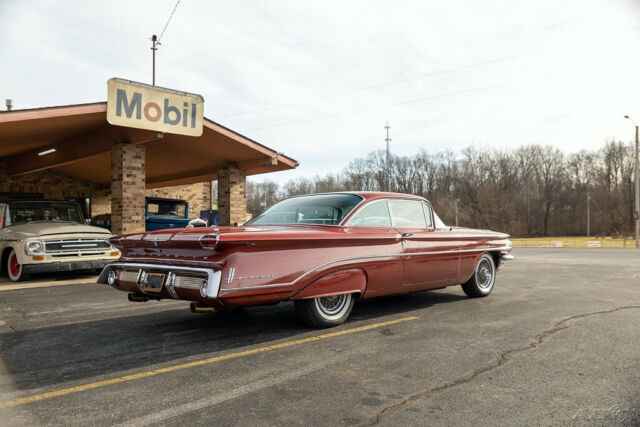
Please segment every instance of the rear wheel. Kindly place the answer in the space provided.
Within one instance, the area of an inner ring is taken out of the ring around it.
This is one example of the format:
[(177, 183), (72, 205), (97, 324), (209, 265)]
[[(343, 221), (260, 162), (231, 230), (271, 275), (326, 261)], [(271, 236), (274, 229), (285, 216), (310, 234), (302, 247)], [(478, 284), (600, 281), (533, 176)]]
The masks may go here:
[(294, 301), (297, 315), (302, 322), (311, 327), (322, 328), (337, 326), (345, 322), (353, 308), (354, 300), (353, 294), (343, 294), (339, 295), (318, 298), (297, 300)]
[(489, 295), (493, 288), (495, 282), (496, 270), (495, 263), (492, 256), (486, 252), (481, 258), (472, 277), (466, 283), (462, 284), (462, 288), (466, 295), (470, 297), (484, 297)]
[(23, 265), (19, 264), (17, 256), (14, 250), (12, 249), (9, 254), (7, 258), (7, 262), (6, 266), (9, 279), (14, 282), (16, 282), (27, 279), (28, 275), (24, 272)]

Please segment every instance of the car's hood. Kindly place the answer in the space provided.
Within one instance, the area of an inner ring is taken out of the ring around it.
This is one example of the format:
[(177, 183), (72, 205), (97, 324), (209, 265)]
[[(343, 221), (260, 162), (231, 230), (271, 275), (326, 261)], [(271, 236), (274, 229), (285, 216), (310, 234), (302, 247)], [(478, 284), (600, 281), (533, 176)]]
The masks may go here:
[(35, 222), (28, 224), (22, 224), (8, 227), (4, 229), (6, 237), (45, 237), (49, 236), (54, 237), (64, 235), (92, 235), (88, 237), (108, 237), (112, 234), (106, 229), (79, 223), (43, 221), (41, 222)]

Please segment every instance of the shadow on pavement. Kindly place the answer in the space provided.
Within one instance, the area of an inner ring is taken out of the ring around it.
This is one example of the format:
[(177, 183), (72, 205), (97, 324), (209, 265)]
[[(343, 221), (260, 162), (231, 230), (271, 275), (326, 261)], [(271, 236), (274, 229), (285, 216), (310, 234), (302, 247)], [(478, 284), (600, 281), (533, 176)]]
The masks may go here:
[[(0, 334), (0, 351), (16, 386), (23, 391), (103, 375), (110, 376), (123, 375), (122, 371), (130, 369), (145, 370), (158, 363), (171, 363), (184, 358), (197, 359), (240, 348), (268, 343), (316, 331), (300, 324), (295, 318), (293, 303), (287, 302), (276, 306), (247, 308), (228, 312), (217, 312), (210, 314), (191, 314), (187, 308), (133, 316), (128, 316)], [(467, 298), (459, 294), (439, 292), (424, 292), (413, 294), (386, 297), (357, 301), (350, 320), (343, 327), (349, 328), (364, 322), (375, 322), (384, 316), (399, 315), (430, 306), (458, 301)]]

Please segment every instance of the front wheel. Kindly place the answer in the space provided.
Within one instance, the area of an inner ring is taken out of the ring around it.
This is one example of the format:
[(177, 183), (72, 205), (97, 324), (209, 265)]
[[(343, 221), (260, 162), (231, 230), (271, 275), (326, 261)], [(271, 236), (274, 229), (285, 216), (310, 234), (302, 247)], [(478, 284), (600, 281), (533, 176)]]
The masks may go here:
[(319, 328), (325, 328), (337, 326), (345, 322), (349, 316), (354, 304), (354, 298), (352, 294), (344, 294), (339, 295), (309, 299), (295, 300), (294, 302), (298, 319), (309, 326)]
[(16, 252), (12, 249), (9, 254), (7, 258), (7, 266), (6, 264), (8, 276), (11, 281), (16, 282), (27, 279), (28, 275), (24, 272), (23, 265), (19, 264)]
[(466, 295), (470, 297), (483, 297), (488, 296), (491, 292), (495, 283), (496, 269), (493, 257), (490, 254), (484, 253), (481, 258), (472, 277), (466, 283), (462, 284), (462, 288)]

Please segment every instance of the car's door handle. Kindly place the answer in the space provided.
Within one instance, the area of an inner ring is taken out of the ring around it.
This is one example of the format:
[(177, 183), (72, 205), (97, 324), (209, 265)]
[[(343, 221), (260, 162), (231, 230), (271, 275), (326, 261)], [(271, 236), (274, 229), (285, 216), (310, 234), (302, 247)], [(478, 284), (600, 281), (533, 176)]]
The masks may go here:
[(413, 235), (413, 233), (409, 232), (405, 232), (407, 233), (402, 233), (402, 237), (405, 238), (409, 237)]

